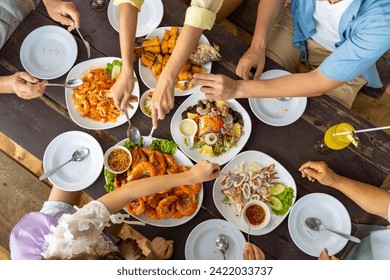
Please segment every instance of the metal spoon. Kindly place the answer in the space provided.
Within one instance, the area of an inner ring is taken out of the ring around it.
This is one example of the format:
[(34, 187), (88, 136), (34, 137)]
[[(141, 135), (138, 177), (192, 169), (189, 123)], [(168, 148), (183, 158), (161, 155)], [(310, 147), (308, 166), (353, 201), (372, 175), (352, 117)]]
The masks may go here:
[(56, 172), (61, 168), (67, 164), (72, 161), (79, 162), (81, 161), (88, 156), (89, 152), (89, 149), (87, 148), (80, 148), (74, 152), (71, 159), (61, 165), (57, 167), (52, 169), (39, 177), (39, 180), (43, 180), (52, 175)]
[(282, 98), (277, 98), (277, 100), (282, 101), (288, 101), (292, 98), (288, 97), (280, 97)]
[(126, 107), (124, 111), (129, 125), (129, 126), (126, 133), (127, 137), (132, 143), (137, 144), (139, 143), (140, 139), (140, 134), (139, 129), (132, 125), (128, 114), (127, 108)]
[(223, 234), (219, 234), (216, 239), (216, 248), (220, 251), (221, 251), (223, 255), (223, 259), (226, 260), (225, 254), (229, 247), (229, 243), (227, 237)]
[(324, 226), (319, 219), (312, 217), (310, 217), (305, 219), (305, 223), (310, 229), (315, 231), (326, 230), (339, 235), (351, 241), (356, 243), (360, 243), (361, 241), (360, 239), (350, 235), (336, 231), (329, 229), (325, 228)]
[(83, 83), (84, 82), (80, 79), (72, 79), (67, 81), (63, 84), (53, 83), (46, 83), (46, 86), (63, 86), (67, 88), (76, 88), (82, 85)]

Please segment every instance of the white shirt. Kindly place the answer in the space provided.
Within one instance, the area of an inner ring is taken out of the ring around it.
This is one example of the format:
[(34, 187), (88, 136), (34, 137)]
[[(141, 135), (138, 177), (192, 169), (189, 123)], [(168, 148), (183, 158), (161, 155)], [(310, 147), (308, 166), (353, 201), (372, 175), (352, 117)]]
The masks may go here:
[(1, 0), (0, 3), (0, 50), (9, 38), (21, 22), (26, 16), (29, 13), (37, 6), (40, 0)]
[(313, 15), (316, 32), (311, 38), (315, 41), (320, 44), (327, 49), (333, 52), (336, 49), (335, 44), (341, 40), (339, 34), (339, 25), (341, 16), (348, 7), (352, 2), (354, 0), (344, 0), (331, 5), (328, 1), (322, 1), (317, 0), (316, 3), (314, 13)]

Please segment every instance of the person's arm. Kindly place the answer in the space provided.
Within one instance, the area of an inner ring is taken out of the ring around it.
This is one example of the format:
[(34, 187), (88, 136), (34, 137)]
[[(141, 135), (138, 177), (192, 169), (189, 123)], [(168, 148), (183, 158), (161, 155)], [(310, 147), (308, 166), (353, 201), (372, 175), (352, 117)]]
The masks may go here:
[(7, 76), (0, 76), (0, 94), (5, 94), (14, 93), (20, 97), (24, 99), (29, 99), (36, 98), (41, 96), (45, 90), (45, 85), (46, 81), (39, 82), (39, 80), (29, 74), (25, 72), (18, 72), (14, 74)]
[(130, 182), (124, 186), (97, 199), (104, 204), (110, 213), (115, 213), (122, 209), (127, 204), (135, 199), (156, 193), (164, 190), (182, 185), (189, 185), (214, 179), (219, 175), (219, 165), (205, 161), (201, 161), (190, 170), (186, 172), (175, 174), (151, 177)]
[(57, 21), (64, 25), (68, 26), (68, 31), (71, 31), (76, 28), (80, 28), (80, 16), (75, 4), (71, 2), (67, 2), (60, 0), (42, 0), (45, 6), (50, 17), (56, 21)]
[(139, 8), (131, 3), (125, 2), (119, 5), (119, 30), (120, 44), (122, 63), (122, 67), (120, 75), (118, 79), (112, 87), (111, 92), (115, 105), (118, 109), (123, 110), (128, 106), (134, 87), (134, 71), (133, 67), (134, 57), (134, 48)]
[(335, 173), (327, 166), (325, 162), (307, 162), (300, 167), (298, 171), (301, 171), (303, 177), (307, 177), (311, 181), (316, 180), (323, 185), (332, 187), (340, 191), (352, 200), (367, 212), (380, 216), (388, 220), (388, 212), (390, 201), (390, 193), (385, 190), (379, 188), (368, 184), (347, 178), (339, 175)]
[(196, 46), (204, 29), (211, 29), (216, 19), (216, 14), (221, 7), (223, 0), (192, 0), (191, 5), (187, 10), (183, 29), (180, 34), (173, 52), (167, 64), (160, 75), (157, 85), (154, 91), (151, 103), (151, 108), (153, 125), (156, 129), (158, 125), (158, 119), (164, 119), (166, 114), (168, 114), (174, 106), (174, 89), (177, 76), (184, 65), (187, 61), (191, 53)]
[(195, 85), (202, 85), (201, 91), (206, 92), (206, 97), (216, 100), (224, 100), (234, 98), (267, 98), (290, 97), (300, 97), (304, 96), (309, 97), (318, 96), (329, 90), (333, 89), (343, 84), (345, 82), (336, 81), (327, 77), (318, 69), (308, 73), (298, 73), (267, 80), (234, 80), (224, 75), (206, 74), (195, 74), (192, 83)]
[(265, 61), (265, 51), (267, 42), (267, 38), (271, 31), (273, 25), (280, 14), (285, 4), (285, 0), (281, 0), (277, 1), (273, 0), (260, 0), (259, 3), (258, 8), (255, 28), (251, 44), (249, 49), (245, 53), (238, 63), (236, 70), (236, 74), (245, 80), (249, 79), (248, 75), (252, 67), (256, 68), (256, 72), (254, 75), (253, 79), (256, 80), (259, 78), (263, 70)]

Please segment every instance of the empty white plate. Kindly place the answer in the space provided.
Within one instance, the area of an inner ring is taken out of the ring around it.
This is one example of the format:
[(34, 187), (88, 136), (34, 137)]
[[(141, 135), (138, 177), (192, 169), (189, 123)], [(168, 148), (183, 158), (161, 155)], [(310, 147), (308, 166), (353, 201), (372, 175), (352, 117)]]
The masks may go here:
[[(164, 11), (163, 6), (161, 0), (145, 0), (138, 15), (137, 27), (136, 32), (136, 37), (142, 37), (148, 34), (158, 27), (161, 22), (163, 15)], [(109, 4), (107, 12), (109, 21), (112, 27), (119, 33), (119, 27), (118, 6), (113, 5), (114, 0), (111, 0)]]
[[(250, 98), (249, 101), (250, 108), (257, 118), (267, 124), (274, 126), (285, 126), (290, 124), (294, 122), (299, 119), (304, 112), (306, 107), (307, 99), (306, 97), (296, 97), (286, 101), (282, 101), (275, 98)], [(272, 70), (265, 72), (261, 75), (260, 80), (264, 80), (271, 79), (279, 77), (290, 74), (289, 72), (282, 70)]]
[(66, 29), (52, 25), (47, 25), (36, 29), (29, 34), (24, 40), (21, 47), (20, 54), (21, 63), (27, 72), (40, 79), (54, 79), (63, 75), (69, 71), (75, 62), (78, 53), (75, 39)]

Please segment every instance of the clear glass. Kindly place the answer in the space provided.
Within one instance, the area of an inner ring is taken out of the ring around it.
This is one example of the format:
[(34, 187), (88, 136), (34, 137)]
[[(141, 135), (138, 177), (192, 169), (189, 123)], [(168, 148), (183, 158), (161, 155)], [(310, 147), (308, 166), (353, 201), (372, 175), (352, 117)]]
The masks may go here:
[(90, 4), (91, 8), (97, 11), (104, 11), (107, 7), (109, 3), (109, 0), (90, 0)]
[[(346, 123), (340, 123), (329, 128), (325, 133), (325, 135), (321, 135), (316, 138), (314, 145), (315, 149), (319, 152), (323, 154), (330, 154), (334, 150), (340, 150), (345, 148), (353, 141), (353, 137), (352, 133), (354, 129), (350, 124)], [(336, 134), (341, 133), (341, 136)]]

